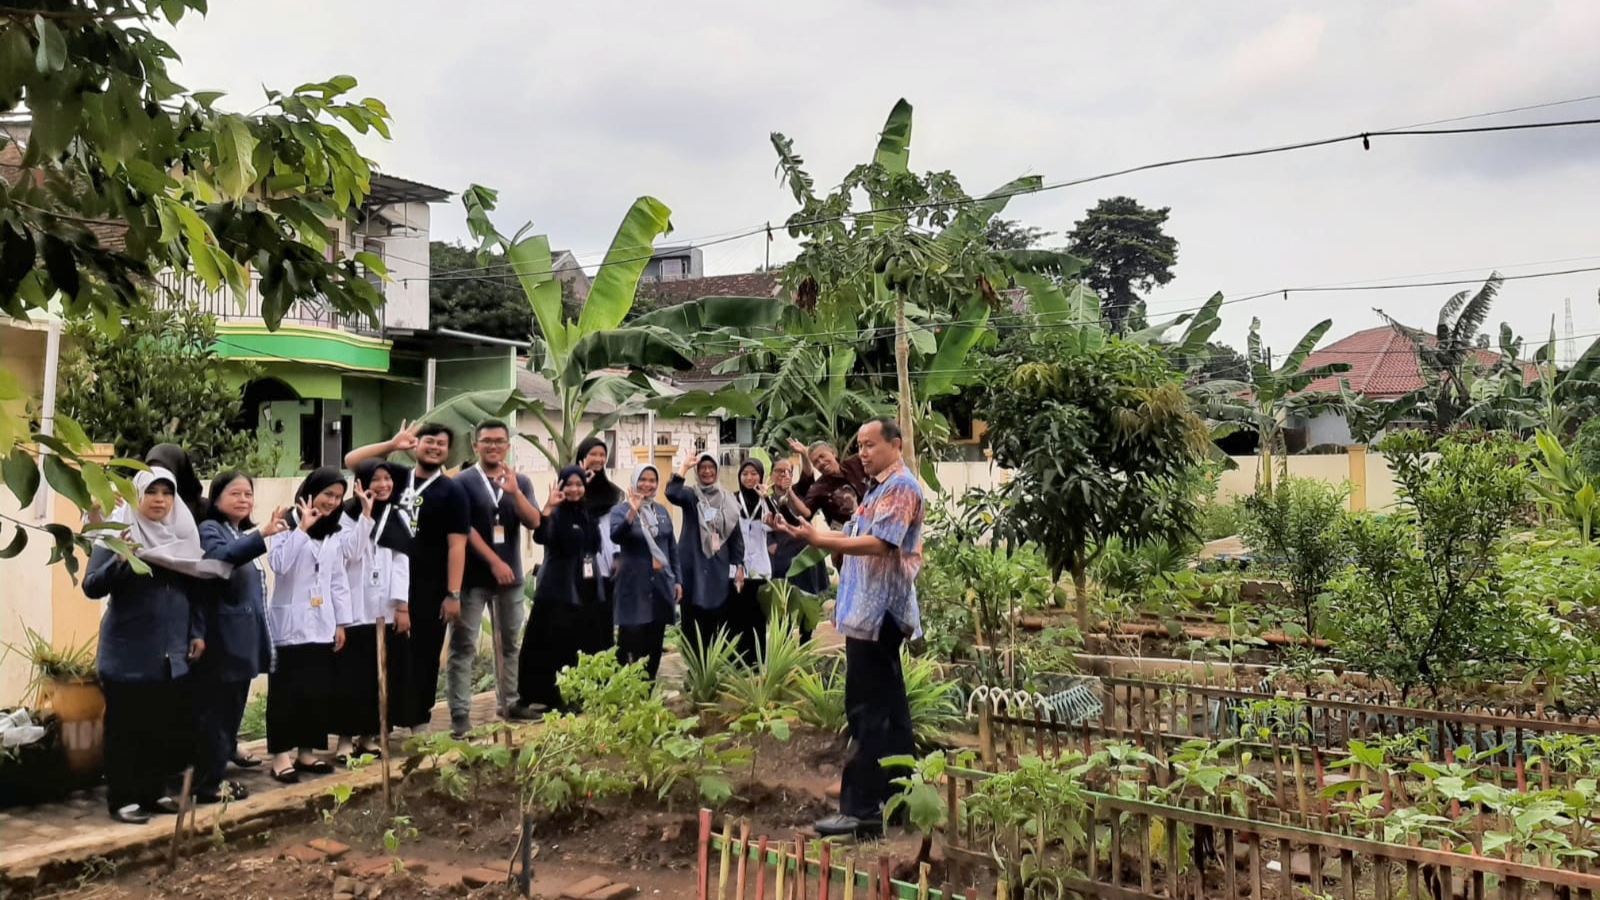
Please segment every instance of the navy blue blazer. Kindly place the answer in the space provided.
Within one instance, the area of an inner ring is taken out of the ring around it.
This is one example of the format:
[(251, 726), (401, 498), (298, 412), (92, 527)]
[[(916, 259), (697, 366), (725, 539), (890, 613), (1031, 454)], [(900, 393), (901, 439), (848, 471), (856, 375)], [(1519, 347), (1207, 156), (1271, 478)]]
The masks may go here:
[(653, 538), (670, 563), (656, 571), (640, 521), (627, 522), (629, 505), (625, 502), (614, 507), (608, 517), (610, 532), (618, 550), (614, 587), (614, 620), (618, 627), (673, 624), (676, 617), (675, 591), (681, 582), (676, 572), (678, 552), (669, 514), (664, 506), (656, 503), (657, 531)]
[(104, 546), (93, 549), (82, 585), (85, 595), (91, 599), (110, 598), (102, 618), (96, 664), (100, 679), (115, 682), (155, 682), (181, 678), (189, 672), (188, 652), (190, 639), (206, 639), (205, 623), (191, 600), (191, 592), (196, 589), (196, 579), (153, 565), (148, 576), (135, 573), (131, 564)]
[(206, 625), (207, 648), (196, 666), (197, 675), (222, 681), (247, 681), (270, 669), (272, 650), (265, 615), (265, 575), (254, 563), (268, 552), (265, 540), (258, 531), (238, 535), (224, 522), (209, 520), (199, 523), (199, 536), (206, 558), (223, 561), (235, 566), (229, 579), (211, 579), (199, 582), (200, 590), (196, 598)]

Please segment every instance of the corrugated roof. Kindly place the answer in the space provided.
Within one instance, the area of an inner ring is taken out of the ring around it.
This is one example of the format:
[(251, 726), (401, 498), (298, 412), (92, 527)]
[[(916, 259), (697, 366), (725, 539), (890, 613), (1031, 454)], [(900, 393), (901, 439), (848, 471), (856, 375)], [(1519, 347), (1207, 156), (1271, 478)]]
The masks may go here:
[[(527, 359), (519, 359), (519, 366), (517, 370), (517, 390), (525, 397), (542, 402), (547, 407), (553, 409), (558, 407), (560, 402), (552, 383), (546, 378), (538, 373), (527, 369)], [(587, 412), (594, 415), (605, 415), (617, 411), (617, 405), (597, 399), (589, 404)], [(659, 393), (666, 396), (677, 396), (683, 391), (659, 379), (651, 378), (651, 382)], [(642, 415), (644, 411), (642, 405), (629, 411)], [(619, 370), (614, 374), (627, 374)]]

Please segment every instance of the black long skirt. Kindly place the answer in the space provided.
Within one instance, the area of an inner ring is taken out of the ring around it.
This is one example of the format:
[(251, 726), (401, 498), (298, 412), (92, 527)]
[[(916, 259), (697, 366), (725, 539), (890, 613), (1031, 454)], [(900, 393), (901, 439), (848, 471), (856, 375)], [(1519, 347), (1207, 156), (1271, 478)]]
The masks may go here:
[(579, 644), (580, 652), (591, 655), (602, 653), (613, 649), (616, 645), (616, 630), (614, 622), (614, 603), (609, 597), (603, 600), (589, 601), (589, 595), (585, 595), (585, 602), (580, 609)]
[(269, 677), (266, 719), (268, 751), (275, 754), (297, 750), (326, 750), (335, 657), (332, 644), (297, 644), (277, 647), (276, 652), (276, 667)]
[(377, 661), (377, 633), (375, 624), (346, 626), (344, 647), (334, 655), (333, 672), (334, 695), (330, 712), (330, 731), (342, 736), (359, 736), (376, 735), (379, 731)]
[(579, 605), (574, 605), (562, 599), (543, 599), (537, 593), (523, 634), (518, 663), (518, 697), (523, 704), (539, 704), (553, 710), (567, 709), (557, 685), (557, 676), (562, 669), (576, 664), (580, 652), (596, 652), (585, 648), (597, 642), (593, 610), (601, 606), (597, 600), (597, 584), (592, 578), (578, 581)]
[(767, 615), (760, 597), (761, 588), (767, 583), (762, 580), (746, 580), (742, 590), (731, 593), (723, 609), (724, 627), (734, 641), (740, 657), (747, 666), (755, 667), (765, 656), (765, 643)]

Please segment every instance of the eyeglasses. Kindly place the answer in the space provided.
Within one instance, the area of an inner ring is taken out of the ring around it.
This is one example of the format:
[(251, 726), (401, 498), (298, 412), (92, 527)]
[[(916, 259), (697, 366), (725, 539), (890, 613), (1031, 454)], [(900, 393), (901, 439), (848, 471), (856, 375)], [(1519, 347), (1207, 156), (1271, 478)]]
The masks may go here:
[(505, 439), (481, 439), (476, 442), (481, 446), (492, 447), (500, 447), (509, 445), (509, 440)]

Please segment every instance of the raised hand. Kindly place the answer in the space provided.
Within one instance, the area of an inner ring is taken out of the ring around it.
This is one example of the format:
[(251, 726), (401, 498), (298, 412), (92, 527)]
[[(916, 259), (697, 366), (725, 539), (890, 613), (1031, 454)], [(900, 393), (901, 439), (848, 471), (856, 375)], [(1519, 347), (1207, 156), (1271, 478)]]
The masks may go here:
[(316, 509), (309, 499), (297, 499), (296, 504), (299, 521), (299, 527), (302, 532), (308, 532), (314, 524), (322, 518), (322, 514)]
[(393, 450), (403, 452), (412, 450), (417, 446), (418, 440), (417, 433), (424, 423), (420, 421), (408, 423), (402, 419), (401, 427), (391, 442)]
[(558, 482), (553, 484), (547, 501), (547, 508), (553, 508), (564, 502), (564, 491), (561, 484)]
[(496, 483), (506, 494), (514, 499), (520, 495), (520, 484), (516, 474), (504, 467), (496, 479)]
[(288, 508), (280, 507), (274, 510), (266, 526), (263, 530), (264, 535), (270, 537), (290, 529), (287, 520)]
[(801, 441), (791, 436), (786, 442), (790, 449), (804, 456), (807, 451), (805, 446)]
[(641, 508), (642, 504), (646, 498), (643, 492), (636, 489), (629, 494), (629, 504), (631, 509), (634, 513), (638, 513)]
[(371, 520), (375, 501), (375, 494), (369, 489), (363, 489), (358, 482), (351, 488), (361, 503), (363, 517)]

